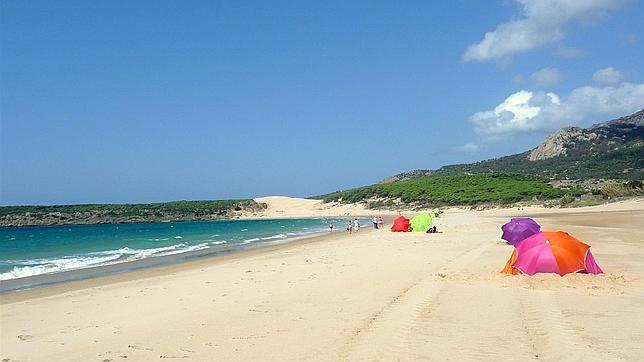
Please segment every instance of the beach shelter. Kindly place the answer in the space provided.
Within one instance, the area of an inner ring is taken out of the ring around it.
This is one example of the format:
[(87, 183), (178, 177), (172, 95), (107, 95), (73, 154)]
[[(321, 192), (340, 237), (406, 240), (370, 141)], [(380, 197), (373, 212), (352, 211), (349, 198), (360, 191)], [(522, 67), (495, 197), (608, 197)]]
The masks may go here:
[(512, 218), (508, 223), (504, 224), (501, 228), (503, 232), (501, 238), (507, 241), (508, 244), (513, 245), (539, 232), (540, 230), (540, 226), (537, 222), (530, 218)]
[(567, 274), (580, 272), (591, 274), (604, 273), (595, 260), (590, 250), (590, 246), (578, 240), (567, 233), (560, 231), (553, 232), (543, 231), (529, 237), (514, 245), (515, 249), (510, 258), (501, 272), (507, 274), (522, 274), (533, 275), (537, 273), (555, 273), (562, 276)]
[(431, 228), (432, 224), (432, 219), (430, 215), (426, 214), (420, 214), (413, 217), (410, 222), (411, 227), (413, 232), (427, 232), (428, 229)]
[(394, 220), (391, 230), (393, 232), (409, 232), (410, 220), (404, 216), (400, 216)]

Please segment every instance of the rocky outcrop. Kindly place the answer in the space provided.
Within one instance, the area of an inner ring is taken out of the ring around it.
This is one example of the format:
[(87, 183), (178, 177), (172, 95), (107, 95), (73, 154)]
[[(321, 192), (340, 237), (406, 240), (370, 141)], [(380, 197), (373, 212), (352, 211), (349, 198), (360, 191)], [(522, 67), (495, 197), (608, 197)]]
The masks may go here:
[(536, 161), (568, 155), (572, 149), (578, 152), (585, 152), (591, 155), (599, 152), (603, 152), (616, 149), (620, 145), (633, 140), (640, 139), (644, 136), (644, 109), (629, 116), (594, 125), (586, 129), (575, 127), (569, 127), (561, 129), (548, 137), (545, 142), (529, 152), (527, 159), (530, 161)]
[(583, 129), (576, 127), (569, 127), (560, 130), (551, 135), (541, 145), (529, 152), (528, 159), (531, 161), (541, 160), (551, 158), (562, 155), (566, 155), (568, 147), (572, 143), (582, 140), (586, 140), (596, 138), (597, 134), (586, 135)]

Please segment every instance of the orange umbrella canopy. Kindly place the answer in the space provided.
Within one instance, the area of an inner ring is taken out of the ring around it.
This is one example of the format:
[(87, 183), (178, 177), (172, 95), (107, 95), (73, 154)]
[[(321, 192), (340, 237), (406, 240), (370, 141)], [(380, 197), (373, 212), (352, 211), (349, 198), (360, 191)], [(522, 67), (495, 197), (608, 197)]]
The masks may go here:
[(567, 233), (560, 231), (553, 232), (545, 231), (533, 235), (516, 244), (513, 253), (501, 273), (516, 275), (520, 273), (530, 275), (538, 273), (556, 273), (562, 276), (569, 273), (582, 272), (596, 274), (602, 273), (601, 269), (596, 263), (590, 251), (590, 246), (578, 240)]

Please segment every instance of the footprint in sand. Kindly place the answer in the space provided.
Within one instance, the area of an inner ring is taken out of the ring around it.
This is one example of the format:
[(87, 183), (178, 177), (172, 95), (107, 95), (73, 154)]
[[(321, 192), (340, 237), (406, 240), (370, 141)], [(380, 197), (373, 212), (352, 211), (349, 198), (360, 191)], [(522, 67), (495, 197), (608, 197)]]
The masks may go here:
[(21, 334), (16, 337), (22, 341), (28, 341), (32, 339), (34, 337), (31, 335), (25, 334)]

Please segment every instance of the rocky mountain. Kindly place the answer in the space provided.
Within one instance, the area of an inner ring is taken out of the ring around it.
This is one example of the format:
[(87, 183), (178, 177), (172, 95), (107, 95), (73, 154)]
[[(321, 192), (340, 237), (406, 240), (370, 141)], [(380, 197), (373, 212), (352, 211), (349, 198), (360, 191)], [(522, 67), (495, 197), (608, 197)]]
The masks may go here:
[(570, 127), (562, 129), (549, 136), (542, 144), (531, 150), (519, 154), (467, 164), (448, 165), (435, 170), (417, 170), (396, 175), (382, 181), (387, 182), (406, 179), (412, 179), (429, 175), (438, 175), (468, 173), (506, 172), (541, 176), (553, 179), (611, 179), (644, 180), (644, 109), (634, 114), (594, 125), (588, 128)]
[[(578, 149), (582, 151), (590, 151), (591, 154), (597, 152), (603, 148), (608, 152), (622, 144), (635, 140), (641, 140), (644, 135), (644, 109), (634, 114), (604, 123), (594, 125), (586, 129), (575, 127), (564, 128), (549, 136), (544, 143), (531, 150), (527, 160), (536, 161), (551, 158), (562, 155), (567, 155), (569, 150)], [(587, 149), (583, 149), (585, 145)]]

